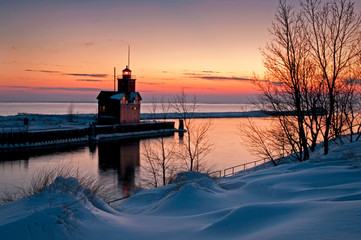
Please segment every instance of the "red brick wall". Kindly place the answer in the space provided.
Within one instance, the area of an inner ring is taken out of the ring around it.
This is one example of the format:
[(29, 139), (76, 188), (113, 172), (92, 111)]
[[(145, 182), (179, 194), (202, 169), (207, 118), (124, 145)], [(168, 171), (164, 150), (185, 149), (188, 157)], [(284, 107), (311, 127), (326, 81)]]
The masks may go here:
[(130, 79), (128, 83), (128, 92), (135, 92), (135, 79)]
[(120, 104), (120, 123), (138, 123), (140, 120), (140, 103), (136, 103), (132, 104)]

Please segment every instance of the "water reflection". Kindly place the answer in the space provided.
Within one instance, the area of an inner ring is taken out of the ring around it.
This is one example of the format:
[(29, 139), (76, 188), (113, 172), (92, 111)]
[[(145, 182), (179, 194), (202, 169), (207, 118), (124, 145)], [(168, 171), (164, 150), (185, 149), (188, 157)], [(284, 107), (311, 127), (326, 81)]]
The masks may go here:
[(33, 148), (16, 149), (2, 150), (0, 152), (0, 162), (3, 161), (11, 161), (24, 160), (28, 161), (31, 159), (42, 156), (46, 155), (50, 156), (54, 155), (58, 155), (64, 153), (68, 153), (75, 152), (79, 150), (84, 148), (84, 143), (75, 143), (71, 144), (63, 144), (48, 146)]
[(80, 169), (85, 174), (97, 175), (101, 181), (114, 187), (115, 197), (120, 197), (134, 194), (134, 192), (140, 164), (140, 153), (139, 140), (134, 140), (111, 141), (92, 143), (88, 145), (73, 145), (33, 149), (0, 152), (0, 193), (2, 188), (7, 187), (19, 186), (31, 179), (38, 170), (45, 168), (50, 168), (69, 164)]
[[(140, 175), (144, 174), (144, 170), (139, 170), (140, 165), (146, 165), (142, 152), (142, 144), (145, 140), (124, 140), (122, 141), (111, 141), (95, 143), (89, 145), (84, 143), (77, 145), (59, 145), (55, 148), (32, 149), (27, 151), (11, 151), (7, 153), (0, 153), (0, 190), (5, 185), (18, 185), (25, 181), (31, 179), (38, 169), (49, 168), (53, 166), (70, 163), (79, 168), (83, 173), (97, 176), (101, 179), (109, 181), (118, 189), (118, 196), (120, 197), (124, 194), (130, 194), (134, 191), (135, 185), (139, 186), (141, 182)], [(214, 149), (205, 159), (210, 165), (215, 166), (214, 170), (220, 170), (247, 162), (258, 160), (247, 151), (244, 143), (242, 142), (237, 134), (237, 126), (247, 119), (213, 119), (214, 127), (209, 132), (209, 138), (214, 145)], [(183, 139), (176, 136), (168, 138), (170, 146), (174, 140), (178, 144)], [(269, 120), (265, 119), (253, 119), (264, 125), (269, 125)], [(158, 143), (157, 139), (150, 139), (151, 146), (156, 148)], [(196, 121), (205, 121), (200, 119)]]
[(135, 177), (139, 169), (140, 163), (140, 159), (139, 140), (129, 140), (127, 141), (118, 141), (102, 142), (98, 144), (98, 151), (99, 175), (104, 176), (109, 172), (110, 173), (116, 171), (117, 175), (117, 179), (118, 189), (122, 189), (123, 196), (133, 195), (135, 188)]

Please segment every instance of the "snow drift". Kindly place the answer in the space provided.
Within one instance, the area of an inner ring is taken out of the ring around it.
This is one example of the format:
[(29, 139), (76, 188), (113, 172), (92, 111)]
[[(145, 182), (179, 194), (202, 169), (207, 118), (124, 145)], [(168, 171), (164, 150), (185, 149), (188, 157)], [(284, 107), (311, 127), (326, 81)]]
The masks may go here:
[(104, 202), (79, 185), (75, 179), (56, 178), (55, 183), (39, 194), (0, 206), (0, 231), (1, 239), (174, 239), (361, 239), (361, 154), (358, 150), (361, 146), (361, 141), (336, 147), (327, 157), (315, 152), (309, 161), (300, 163), (289, 163), (263, 170), (247, 175), (241, 175), (215, 180), (204, 174), (192, 173), (180, 173), (175, 183), (155, 189), (140, 191), (120, 204), (117, 209), (111, 208)]

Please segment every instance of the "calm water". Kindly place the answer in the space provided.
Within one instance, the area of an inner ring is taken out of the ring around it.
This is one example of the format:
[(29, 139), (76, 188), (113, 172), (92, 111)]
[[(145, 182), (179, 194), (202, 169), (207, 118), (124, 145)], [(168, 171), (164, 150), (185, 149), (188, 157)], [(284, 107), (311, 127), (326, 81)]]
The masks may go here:
[[(101, 142), (91, 146), (83, 145), (53, 149), (45, 149), (20, 153), (18, 152), (0, 155), (0, 190), (7, 187), (15, 185), (21, 185), (32, 177), (37, 170), (42, 168), (65, 164), (71, 164), (84, 173), (89, 173), (110, 182), (118, 190), (119, 195), (132, 193), (135, 187), (142, 187), (141, 175), (145, 174), (142, 168), (145, 164), (145, 160), (143, 156), (143, 142), (148, 141), (155, 146), (157, 139), (152, 139), (148, 140), (137, 140), (117, 141)], [(238, 126), (245, 123), (247, 119), (237, 118), (223, 118), (218, 119), (213, 119), (213, 127), (209, 132), (208, 136), (213, 145), (211, 153), (206, 158), (208, 165), (212, 165), (214, 170), (218, 170), (255, 160), (257, 159), (249, 153), (238, 134)], [(235, 111), (236, 108), (240, 109), (240, 105), (235, 104), (230, 106), (222, 105), (217, 105), (212, 108), (211, 104), (201, 106), (204, 110), (208, 108), (208, 112), (220, 112), (220, 108), (224, 111)], [(178, 144), (180, 139), (177, 133), (167, 139), (168, 142)], [(266, 125), (269, 119), (260, 119), (254, 119), (261, 124)], [(83, 109), (91, 109), (92, 104), (86, 102)], [(42, 113), (45, 109), (39, 108), (36, 113)], [(206, 121), (203, 119), (197, 119), (194, 121)], [(59, 107), (56, 113), (60, 113), (60, 107)], [(17, 102), (15, 105), (20, 109)], [(30, 112), (36, 111), (31, 108)]]
[[(66, 114), (69, 107), (70, 103), (60, 103), (56, 102), (52, 103), (42, 102), (0, 102), (0, 116), (16, 115), (19, 113), (49, 114)], [(199, 104), (198, 112), (236, 112), (252, 110), (255, 108), (250, 104)], [(74, 102), (74, 113), (84, 114), (85, 113), (97, 113), (97, 103), (80, 103)], [(149, 103), (142, 103), (141, 112), (144, 113), (150, 113), (151, 104)]]

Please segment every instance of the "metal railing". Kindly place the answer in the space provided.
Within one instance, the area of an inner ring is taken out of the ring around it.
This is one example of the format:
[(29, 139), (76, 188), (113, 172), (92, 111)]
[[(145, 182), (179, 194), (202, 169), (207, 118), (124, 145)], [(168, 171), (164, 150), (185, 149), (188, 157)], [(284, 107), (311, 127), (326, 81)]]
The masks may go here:
[[(223, 170), (223, 176), (222, 175), (222, 170), (215, 171), (208, 174), (212, 177), (227, 177), (228, 177), (233, 175), (251, 168), (253, 168), (261, 164), (263, 164), (271, 160), (267, 159), (269, 158), (265, 158), (263, 159), (262, 159), (254, 161), (241, 164), (231, 167), (227, 168)], [(273, 164), (270, 164), (270, 166), (273, 166)]]
[(231, 176), (235, 174), (253, 167), (255, 167), (258, 165), (266, 163), (269, 159), (267, 158), (263, 158), (265, 159), (262, 159), (238, 165), (224, 169), (223, 176), (224, 177), (226, 177)]
[(17, 133), (22, 132), (28, 132), (29, 128), (28, 126), (6, 126), (5, 128), (5, 126), (0, 128), (0, 133), (13, 133), (13, 132)]
[(222, 172), (223, 171), (219, 170), (217, 171), (216, 171), (208, 173), (208, 175), (215, 178), (219, 178), (222, 177)]

